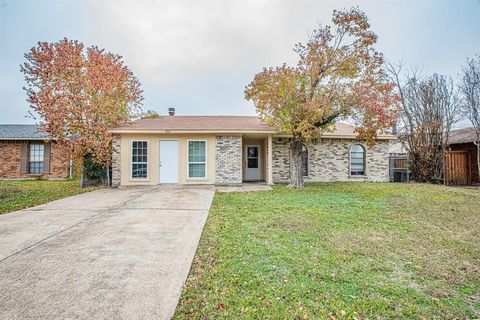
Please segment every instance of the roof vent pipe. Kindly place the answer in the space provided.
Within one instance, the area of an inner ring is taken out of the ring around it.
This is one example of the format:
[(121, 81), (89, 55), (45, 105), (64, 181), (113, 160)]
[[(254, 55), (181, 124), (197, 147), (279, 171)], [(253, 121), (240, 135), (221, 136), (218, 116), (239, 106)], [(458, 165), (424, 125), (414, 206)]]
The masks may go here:
[(168, 108), (168, 112), (169, 116), (174, 116), (175, 114), (175, 108)]

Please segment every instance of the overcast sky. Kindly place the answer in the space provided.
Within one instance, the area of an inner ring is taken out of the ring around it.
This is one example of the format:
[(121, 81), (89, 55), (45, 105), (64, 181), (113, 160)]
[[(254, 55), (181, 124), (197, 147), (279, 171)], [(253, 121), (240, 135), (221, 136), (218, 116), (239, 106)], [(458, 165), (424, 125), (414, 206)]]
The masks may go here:
[(22, 87), (26, 84), (18, 66), (24, 61), (23, 55), (39, 41), (57, 41), (65, 37), (78, 40), (88, 46), (96, 45), (123, 56), (125, 61), (142, 83), (145, 98), (144, 107), (165, 114), (168, 107), (175, 107), (178, 114), (218, 114), (255, 115), (254, 105), (244, 100), (243, 89), (263, 67), (297, 62), (292, 49), (295, 43), (305, 42), (310, 32), (319, 24), (330, 24), (332, 10), (358, 5), (370, 18), (372, 28), (379, 37), (377, 47), (391, 61), (403, 61), (423, 68), (424, 73), (439, 73), (449, 75), (456, 79), (466, 58), (480, 53), (480, 0), (352, 1), (247, 1), (243, 0), (225, 1), (92, 1), (0, 0), (0, 123), (34, 123), (33, 119), (25, 118), (29, 109)]

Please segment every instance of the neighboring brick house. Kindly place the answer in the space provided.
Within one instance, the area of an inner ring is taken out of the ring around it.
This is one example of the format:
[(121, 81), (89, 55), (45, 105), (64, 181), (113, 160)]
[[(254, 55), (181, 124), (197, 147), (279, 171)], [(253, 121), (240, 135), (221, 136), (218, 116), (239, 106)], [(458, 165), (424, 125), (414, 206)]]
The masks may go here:
[(69, 157), (63, 154), (57, 144), (50, 142), (45, 133), (39, 132), (38, 126), (25, 124), (0, 124), (0, 179), (31, 179), (41, 177), (47, 179), (64, 179), (69, 177)]
[[(113, 151), (112, 182), (114, 186), (125, 185), (149, 185), (169, 183), (233, 185), (248, 181), (263, 181), (270, 184), (288, 182), (290, 169), (289, 137), (262, 123), (258, 117), (252, 116), (175, 116), (174, 111), (168, 116), (164, 116), (154, 119), (141, 119), (110, 130), (113, 136)], [(303, 170), (306, 182), (349, 181), (389, 181), (389, 146), (397, 138), (392, 135), (379, 135), (374, 146), (368, 149), (363, 140), (357, 139), (353, 126), (342, 123), (337, 123), (334, 131), (324, 134), (320, 140), (304, 146), (303, 161)]]

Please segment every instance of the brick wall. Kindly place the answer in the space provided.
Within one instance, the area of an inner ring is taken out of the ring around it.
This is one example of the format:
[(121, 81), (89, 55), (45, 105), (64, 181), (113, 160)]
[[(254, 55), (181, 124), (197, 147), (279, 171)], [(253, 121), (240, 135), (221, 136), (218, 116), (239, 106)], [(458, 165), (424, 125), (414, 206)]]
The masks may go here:
[(3, 140), (0, 144), (0, 178), (10, 178), (12, 179), (17, 178), (21, 178), (20, 169), (20, 143), (11, 143), (7, 141), (3, 142)]
[(48, 179), (65, 179), (69, 177), (69, 156), (63, 152), (60, 147), (56, 144), (51, 144), (51, 153), (50, 174), (44, 174), (44, 177)]
[(221, 185), (233, 185), (242, 183), (242, 136), (216, 136), (216, 154), (215, 183)]
[(274, 183), (289, 182), (290, 176), (289, 158), (290, 158), (289, 151), (289, 139), (285, 138), (272, 138), (272, 177)]
[[(389, 140), (380, 140), (371, 148), (366, 148), (366, 177), (349, 177), (349, 150), (352, 144), (357, 143), (357, 141), (352, 139), (322, 139), (316, 143), (307, 144), (308, 154), (308, 176), (304, 178), (306, 182), (352, 181), (362, 180), (369, 181), (389, 181), (388, 163), (389, 151)], [(289, 141), (285, 138), (273, 138), (273, 181), (276, 183), (284, 183), (289, 182), (290, 175), (289, 172)]]
[(39, 174), (34, 175), (26, 173), (20, 173), (20, 168), (21, 144), (29, 142), (26, 141), (0, 141), (0, 179), (28, 179), (40, 176), (47, 179), (63, 179), (68, 178), (69, 172), (69, 159), (56, 144), (51, 144), (50, 171), (51, 172), (38, 175)]
[(116, 187), (120, 186), (121, 182), (121, 168), (120, 164), (121, 160), (121, 153), (120, 155), (121, 147), (121, 136), (117, 134), (114, 134), (112, 138), (112, 187)]

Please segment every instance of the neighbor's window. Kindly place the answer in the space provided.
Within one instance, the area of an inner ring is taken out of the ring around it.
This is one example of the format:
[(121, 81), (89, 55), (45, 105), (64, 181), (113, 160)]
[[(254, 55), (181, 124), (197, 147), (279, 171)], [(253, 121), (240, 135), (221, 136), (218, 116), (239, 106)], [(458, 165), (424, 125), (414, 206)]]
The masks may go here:
[(132, 178), (147, 178), (148, 156), (148, 141), (132, 141)]
[(44, 165), (44, 145), (42, 144), (30, 144), (29, 147), (29, 171), (27, 171), (31, 174), (39, 174), (43, 173)]
[(360, 144), (353, 144), (350, 149), (350, 175), (354, 176), (357, 175), (365, 175), (365, 148)]
[(206, 141), (188, 141), (188, 178), (206, 178)]
[(302, 145), (302, 162), (301, 167), (303, 177), (304, 176), (308, 176), (308, 150), (305, 145)]

